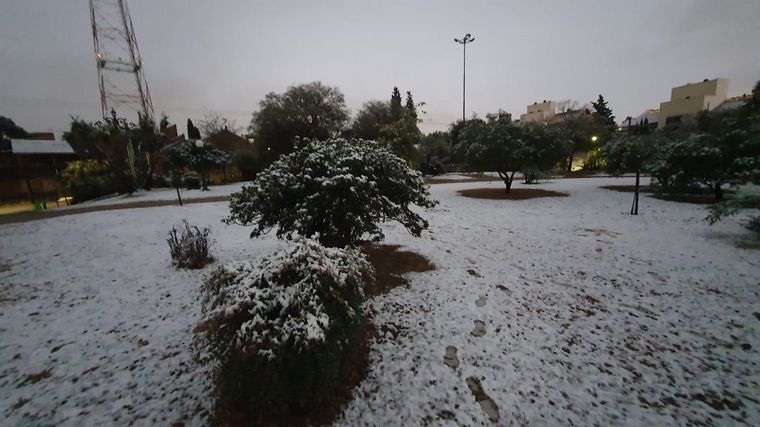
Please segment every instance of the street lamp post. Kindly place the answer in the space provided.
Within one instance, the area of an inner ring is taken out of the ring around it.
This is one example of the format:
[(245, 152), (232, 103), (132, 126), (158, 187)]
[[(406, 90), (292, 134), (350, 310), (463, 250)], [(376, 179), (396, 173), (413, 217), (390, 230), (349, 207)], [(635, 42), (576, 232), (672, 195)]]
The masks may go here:
[(465, 121), (465, 112), (466, 84), (466, 45), (469, 43), (474, 42), (475, 38), (470, 35), (472, 34), (468, 33), (461, 39), (456, 38), (453, 40), (463, 46), (463, 90), (462, 113), (462, 121)]

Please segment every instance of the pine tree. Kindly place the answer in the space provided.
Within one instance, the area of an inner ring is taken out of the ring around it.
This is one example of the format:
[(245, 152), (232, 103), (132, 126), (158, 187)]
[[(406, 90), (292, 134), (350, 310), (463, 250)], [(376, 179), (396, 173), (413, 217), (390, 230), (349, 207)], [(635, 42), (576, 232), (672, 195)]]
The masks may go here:
[(596, 116), (603, 124), (615, 126), (615, 118), (613, 114), (611, 109), (607, 105), (607, 103), (600, 93), (597, 102), (592, 102), (592, 105), (595, 111)]
[(187, 129), (188, 139), (198, 140), (201, 139), (200, 130), (196, 127), (195, 127), (191, 119), (188, 118), (187, 123)]
[(402, 103), (400, 91), (397, 87), (394, 87), (393, 90), (390, 102), (390, 107), (391, 115), (394, 121), (400, 119), (402, 114)]
[(409, 114), (414, 120), (416, 122), (418, 118), (416, 107), (415, 103), (414, 103), (412, 95), (410, 91), (407, 91), (406, 94), (407, 94), (405, 108)]

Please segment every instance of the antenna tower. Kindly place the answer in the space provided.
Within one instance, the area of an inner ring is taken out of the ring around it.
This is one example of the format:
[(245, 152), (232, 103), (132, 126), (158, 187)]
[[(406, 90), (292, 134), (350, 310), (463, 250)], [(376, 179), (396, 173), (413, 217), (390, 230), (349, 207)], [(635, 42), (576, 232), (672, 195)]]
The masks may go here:
[(145, 117), (153, 120), (154, 112), (139, 50), (126, 0), (89, 0), (94, 45), (103, 118), (111, 118), (112, 110), (123, 117), (137, 113), (138, 118)]

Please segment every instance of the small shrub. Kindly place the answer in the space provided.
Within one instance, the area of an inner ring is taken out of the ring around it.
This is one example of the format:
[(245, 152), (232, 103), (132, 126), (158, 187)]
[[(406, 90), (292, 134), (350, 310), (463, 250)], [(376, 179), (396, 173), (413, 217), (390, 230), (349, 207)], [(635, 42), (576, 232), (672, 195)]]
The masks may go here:
[(183, 226), (179, 229), (176, 227), (172, 227), (167, 240), (170, 250), (171, 257), (174, 265), (179, 268), (183, 268), (194, 269), (201, 268), (213, 260), (209, 253), (211, 243), (209, 237), (211, 231), (207, 228), (200, 229), (196, 226), (190, 225), (187, 220), (183, 220)]
[(750, 218), (748, 222), (745, 226), (746, 228), (754, 233), (755, 237), (760, 238), (760, 216), (756, 216), (751, 218)]
[(196, 172), (188, 172), (184, 174), (183, 179), (184, 184), (188, 190), (199, 189), (201, 188), (201, 179), (200, 175)]
[(548, 173), (535, 168), (526, 167), (522, 170), (523, 178), (525, 184), (536, 184), (539, 180), (546, 179), (550, 178), (551, 175)]
[(203, 318), (198, 328), (200, 341), (217, 367), (215, 377), (219, 401), (229, 410), (272, 411), (303, 408), (340, 382), (340, 373), (355, 336), (354, 331), (365, 322), (362, 307), (364, 284), (372, 278), (373, 268), (357, 249), (324, 248), (315, 240), (298, 237), (291, 245), (266, 259), (257, 267), (248, 262), (223, 266), (213, 272), (204, 283)]
[(235, 155), (232, 160), (233, 163), (240, 172), (242, 179), (246, 181), (253, 181), (258, 173), (263, 169), (264, 163), (261, 158), (249, 152), (244, 152)]

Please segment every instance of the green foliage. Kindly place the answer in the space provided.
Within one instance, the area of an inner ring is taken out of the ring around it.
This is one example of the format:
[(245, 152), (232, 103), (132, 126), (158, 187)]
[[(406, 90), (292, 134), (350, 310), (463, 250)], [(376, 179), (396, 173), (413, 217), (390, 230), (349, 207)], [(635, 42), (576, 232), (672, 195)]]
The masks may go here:
[(660, 150), (658, 160), (652, 168), (652, 173), (664, 191), (680, 191), (691, 185), (699, 185), (710, 189), (718, 200), (722, 200), (724, 187), (758, 181), (760, 177), (760, 136), (757, 122), (749, 119), (742, 110), (723, 112), (706, 112), (699, 114), (694, 122), (671, 133), (672, 141)]
[(188, 190), (199, 189), (201, 188), (201, 177), (198, 173), (194, 171), (186, 172), (182, 177), (182, 181)]
[(24, 129), (16, 124), (12, 119), (0, 115), (0, 140), (3, 136), (6, 138), (26, 138), (30, 135)]
[(211, 169), (224, 166), (228, 164), (230, 160), (230, 156), (225, 151), (218, 149), (211, 144), (201, 142), (201, 141), (187, 140), (176, 143), (168, 148), (168, 164), (173, 168), (188, 168), (200, 174), (202, 187), (203, 191), (208, 190), (208, 173)]
[(193, 124), (192, 120), (188, 118), (187, 121), (187, 135), (188, 139), (195, 140), (200, 140), (201, 138), (201, 134), (199, 129)]
[(110, 171), (114, 192), (123, 193), (132, 193), (137, 187), (137, 183), (131, 172), (128, 161), (127, 146), (129, 139), (128, 131), (123, 128), (101, 123), (91, 123), (73, 117), (69, 132), (64, 133), (64, 139), (70, 144), (80, 157), (98, 160), (104, 163)]
[(262, 151), (269, 151), (275, 157), (292, 151), (296, 137), (321, 140), (335, 136), (342, 130), (349, 118), (343, 95), (338, 88), (326, 86), (319, 81), (290, 87), (282, 94), (271, 92), (259, 103), (259, 110), (253, 114), (249, 129), (257, 144), (262, 147)]
[(369, 140), (378, 140), (381, 136), (381, 128), (393, 122), (392, 116), (390, 110), (390, 103), (386, 101), (373, 100), (366, 102), (358, 112), (349, 129), (345, 133), (346, 137)]
[(427, 208), (434, 206), (421, 175), (409, 168), (403, 160), (372, 141), (335, 139), (324, 141), (301, 141), (294, 152), (282, 157), (259, 174), (255, 182), (232, 195), (230, 206), (231, 213), (226, 222), (255, 226), (250, 236), (260, 236), (276, 226), (278, 237), (311, 236), (318, 232), (320, 242), (326, 246), (337, 247), (356, 244), (364, 237), (380, 241), (384, 236), (379, 224), (387, 220), (398, 221), (417, 237), (428, 226), (427, 222), (409, 207), (414, 204)]
[(418, 127), (416, 117), (404, 111), (399, 119), (380, 128), (381, 135), (378, 141), (396, 155), (406, 160), (411, 163), (418, 161), (418, 153), (415, 146), (421, 142), (422, 134)]
[(240, 172), (243, 179), (247, 181), (253, 181), (259, 172), (264, 169), (264, 161), (259, 157), (249, 152), (243, 152), (235, 155), (232, 160), (233, 164), (237, 167)]
[[(742, 210), (749, 209), (760, 210), (760, 196), (753, 194), (737, 194), (736, 197), (709, 206), (709, 215), (705, 219), (712, 225), (725, 218), (736, 214)], [(756, 238), (760, 238), (760, 216), (754, 216), (749, 218), (747, 222), (744, 227), (751, 231)]]
[(624, 135), (619, 137), (605, 145), (601, 150), (606, 166), (606, 171), (613, 175), (620, 175), (628, 173), (645, 171), (654, 159), (657, 153), (658, 145), (663, 143), (662, 139), (656, 135), (652, 134), (650, 135)]
[(420, 144), (419, 152), (422, 157), (422, 161), (420, 165), (420, 171), (426, 175), (437, 175), (445, 173), (445, 165), (451, 163), (451, 144), (448, 132), (443, 132), (437, 131), (424, 136)]
[(390, 111), (393, 121), (399, 120), (401, 118), (403, 110), (402, 109), (402, 100), (400, 92), (398, 88), (394, 86), (392, 93), (390, 101)]
[(228, 409), (245, 409), (248, 413), (299, 411), (311, 402), (322, 398), (321, 394), (340, 388), (338, 383), (352, 347), (357, 346), (356, 331), (367, 323), (362, 308), (364, 284), (372, 279), (373, 269), (361, 253), (354, 249), (325, 248), (313, 240), (300, 238), (284, 249), (266, 258), (256, 267), (249, 263), (229, 264), (214, 271), (205, 282), (203, 289), (203, 320), (197, 329), (201, 332), (199, 343), (207, 350), (215, 367), (215, 382), (219, 399)]
[(604, 97), (600, 94), (597, 101), (592, 103), (593, 108), (595, 113), (595, 119), (599, 121), (602, 125), (609, 126), (616, 126), (615, 118)]
[(566, 156), (570, 148), (570, 141), (557, 129), (541, 124), (530, 123), (514, 125), (507, 116), (491, 116), (485, 121), (473, 121), (461, 131), (458, 150), (465, 151), (465, 161), (474, 169), (482, 171), (497, 171), (506, 185), (506, 193), (510, 191), (514, 173), (523, 170), (533, 170), (546, 171), (551, 169)]

